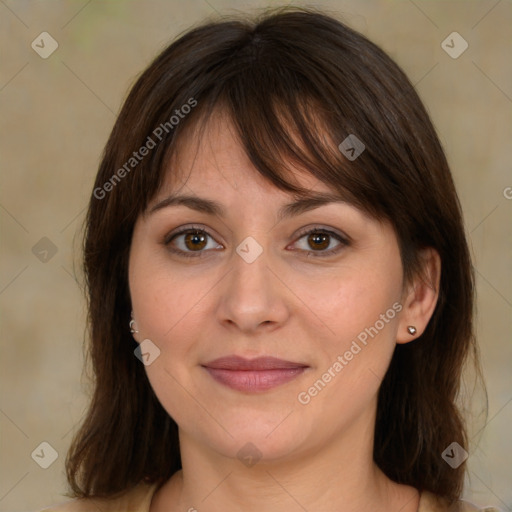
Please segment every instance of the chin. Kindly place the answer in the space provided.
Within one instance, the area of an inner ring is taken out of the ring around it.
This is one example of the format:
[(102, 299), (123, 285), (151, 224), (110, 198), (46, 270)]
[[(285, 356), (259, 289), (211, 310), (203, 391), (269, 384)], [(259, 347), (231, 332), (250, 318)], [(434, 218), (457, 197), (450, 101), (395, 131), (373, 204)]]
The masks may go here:
[[(260, 412), (247, 413), (241, 411), (232, 422), (228, 422), (228, 416), (224, 416), (219, 422), (225, 427), (229, 434), (219, 426), (207, 432), (197, 430), (197, 423), (193, 435), (198, 437), (200, 442), (205, 443), (214, 451), (225, 457), (239, 460), (248, 467), (255, 464), (255, 461), (268, 462), (276, 462), (288, 457), (307, 445), (308, 429), (300, 419), (297, 412), (291, 414), (286, 418), (288, 411), (284, 415), (282, 411), (271, 414), (267, 411), (265, 418)], [(318, 437), (311, 431), (310, 436)], [(204, 421), (200, 425), (205, 426)]]

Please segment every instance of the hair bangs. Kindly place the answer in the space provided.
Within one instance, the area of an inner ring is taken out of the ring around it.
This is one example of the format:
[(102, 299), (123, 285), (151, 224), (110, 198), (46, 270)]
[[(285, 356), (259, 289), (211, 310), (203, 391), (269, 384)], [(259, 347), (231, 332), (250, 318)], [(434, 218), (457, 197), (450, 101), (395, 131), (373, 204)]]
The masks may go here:
[[(165, 165), (158, 164), (159, 184), (163, 183), (164, 172), (171, 170), (173, 182), (181, 170), (171, 163), (179, 161), (179, 153), (185, 143), (195, 140), (199, 148), (205, 131), (211, 126), (209, 120), (217, 115), (224, 115), (234, 128), (236, 137), (256, 170), (279, 189), (299, 197), (311, 197), (314, 182), (302, 187), (297, 180), (297, 174), (307, 175), (328, 186), (342, 200), (377, 220), (389, 217), (379, 189), (376, 187), (378, 166), (364, 158), (359, 162), (349, 161), (339, 148), (341, 142), (352, 134), (345, 126), (350, 124), (327, 108), (325, 99), (312, 83), (305, 82), (303, 77), (287, 69), (259, 66), (257, 62), (252, 61), (238, 68), (238, 73), (217, 87), (198, 95), (199, 105), (193, 114), (183, 122), (168, 145)], [(269, 83), (272, 94), (268, 93)]]

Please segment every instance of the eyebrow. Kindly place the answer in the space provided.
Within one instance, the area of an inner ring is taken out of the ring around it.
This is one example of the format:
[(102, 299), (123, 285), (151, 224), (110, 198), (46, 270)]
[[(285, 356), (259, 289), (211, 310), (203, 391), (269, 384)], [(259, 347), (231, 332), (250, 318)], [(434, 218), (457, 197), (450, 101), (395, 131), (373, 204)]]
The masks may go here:
[[(159, 202), (150, 209), (149, 215), (164, 208), (182, 205), (194, 210), (204, 213), (225, 218), (227, 212), (221, 204), (213, 200), (196, 196), (188, 195), (172, 195)], [(327, 193), (310, 193), (308, 197), (298, 199), (281, 207), (278, 212), (278, 220), (298, 215), (331, 203), (348, 203), (338, 195)]]

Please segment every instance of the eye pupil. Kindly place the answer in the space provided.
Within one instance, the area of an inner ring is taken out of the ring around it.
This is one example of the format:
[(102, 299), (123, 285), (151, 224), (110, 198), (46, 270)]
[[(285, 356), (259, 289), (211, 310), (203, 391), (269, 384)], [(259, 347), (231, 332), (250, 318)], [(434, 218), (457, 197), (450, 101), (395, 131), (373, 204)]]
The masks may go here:
[(328, 239), (330, 235), (326, 234), (324, 234), (314, 233), (309, 236), (309, 241), (313, 241), (314, 244), (321, 244), (320, 246), (316, 245), (317, 250), (318, 249), (324, 249), (329, 246), (329, 242)]
[[(186, 234), (185, 239), (185, 243), (188, 249), (203, 249), (205, 244), (206, 238), (204, 234), (198, 231), (194, 232), (190, 232)], [(190, 243), (193, 245), (189, 246), (189, 244)], [(198, 245), (202, 243), (204, 245)]]

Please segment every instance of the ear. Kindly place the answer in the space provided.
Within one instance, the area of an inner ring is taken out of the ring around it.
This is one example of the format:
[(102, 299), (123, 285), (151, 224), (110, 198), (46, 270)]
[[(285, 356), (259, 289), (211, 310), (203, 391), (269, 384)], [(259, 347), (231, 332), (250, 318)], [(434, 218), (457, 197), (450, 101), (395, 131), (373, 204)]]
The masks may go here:
[[(430, 247), (421, 251), (421, 257), (423, 261), (423, 272), (418, 276), (414, 280), (404, 292), (402, 299), (403, 309), (401, 313), (399, 322), (396, 342), (400, 344), (406, 343), (419, 337), (425, 330), (435, 309), (439, 294), (439, 287), (441, 272), (441, 260), (437, 251)], [(408, 325), (416, 327), (416, 333), (412, 336), (407, 329)]]

